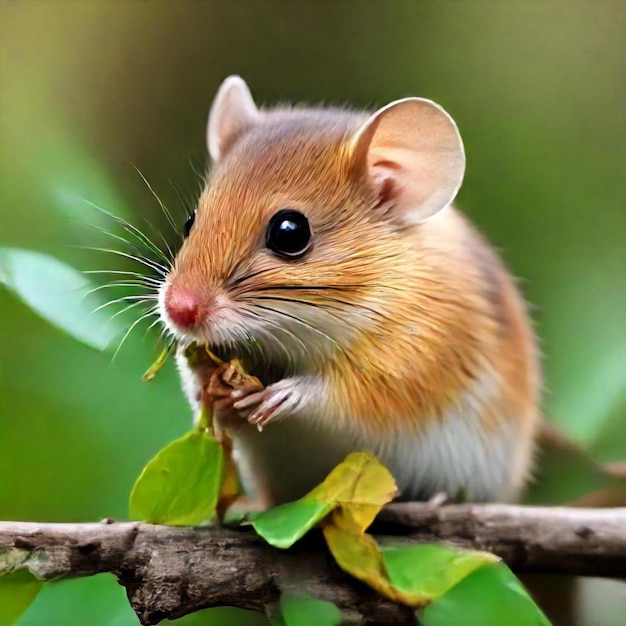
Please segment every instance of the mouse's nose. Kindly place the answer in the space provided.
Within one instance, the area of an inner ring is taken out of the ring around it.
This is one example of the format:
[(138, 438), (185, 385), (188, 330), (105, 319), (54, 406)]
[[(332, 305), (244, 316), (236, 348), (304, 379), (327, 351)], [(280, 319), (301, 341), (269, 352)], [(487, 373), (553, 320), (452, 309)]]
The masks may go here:
[(172, 321), (178, 326), (182, 328), (190, 329), (198, 325), (200, 320), (202, 300), (197, 293), (170, 285), (167, 289), (164, 302), (166, 312)]

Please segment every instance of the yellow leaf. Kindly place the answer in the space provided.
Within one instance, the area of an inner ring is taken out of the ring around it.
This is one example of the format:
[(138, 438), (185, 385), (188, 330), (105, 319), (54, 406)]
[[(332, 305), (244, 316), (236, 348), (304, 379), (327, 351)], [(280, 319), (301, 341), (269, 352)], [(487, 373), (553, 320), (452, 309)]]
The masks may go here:
[(323, 526), (323, 533), (330, 551), (338, 564), (344, 571), (365, 583), (390, 600), (414, 607), (422, 606), (425, 602), (425, 598), (404, 592), (391, 585), (385, 568), (380, 550), (373, 537), (355, 530), (351, 531), (330, 523)]
[(356, 452), (348, 455), (344, 461), (332, 470), (323, 483), (310, 492), (306, 497), (312, 499), (325, 502), (335, 502), (339, 504), (370, 504), (382, 506), (393, 499), (397, 492), (397, 487), (391, 474), (373, 455), (363, 452)]

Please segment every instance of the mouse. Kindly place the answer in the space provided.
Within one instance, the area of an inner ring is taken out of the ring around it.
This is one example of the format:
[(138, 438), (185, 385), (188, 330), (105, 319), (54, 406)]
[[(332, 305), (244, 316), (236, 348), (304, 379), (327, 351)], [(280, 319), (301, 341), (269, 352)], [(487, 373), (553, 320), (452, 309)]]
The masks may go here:
[(193, 344), (204, 345), (223, 359), (238, 358), (262, 383), (262, 390), (235, 391), (215, 403), (216, 415), (232, 438), (234, 455), (246, 491), (268, 507), (301, 498), (351, 452), (364, 450), (376, 456), (395, 477), (400, 499), (424, 501), (444, 492), (449, 499), (475, 502), (516, 500), (532, 473), (534, 443), (540, 421), (541, 372), (537, 342), (525, 302), (509, 270), (489, 242), (452, 203), (462, 183), (467, 159), (457, 124), (441, 106), (425, 98), (405, 97), (372, 112), (325, 106), (281, 106), (259, 109), (242, 77), (230, 76), (222, 83), (210, 108), (206, 140), (211, 163), (196, 209), (184, 226), (184, 240), (157, 294), (160, 318), (178, 346), (176, 360), (185, 392), (195, 412), (204, 401), (216, 368), (187, 360), (184, 349)]

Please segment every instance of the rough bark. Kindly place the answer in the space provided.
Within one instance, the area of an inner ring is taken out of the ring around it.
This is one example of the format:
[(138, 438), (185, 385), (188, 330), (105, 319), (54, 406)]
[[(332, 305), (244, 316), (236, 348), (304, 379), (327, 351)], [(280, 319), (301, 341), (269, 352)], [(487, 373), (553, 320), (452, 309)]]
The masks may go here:
[[(57, 524), (14, 522), (0, 522), (0, 571), (17, 566), (26, 567), (43, 579), (111, 572), (127, 590), (128, 597), (142, 624), (155, 624), (166, 617), (175, 618), (206, 607), (229, 605), (264, 611), (278, 600), (281, 590), (305, 591), (340, 606), (345, 624), (417, 624), (411, 610), (387, 601), (341, 571), (327, 553), (321, 535), (315, 531), (287, 552), (271, 548), (250, 530), (231, 530), (224, 528), (181, 528), (132, 523)], [(388, 505), (373, 529), (381, 543), (441, 541), (495, 552), (517, 571), (554, 572), (593, 576), (623, 576), (626, 572), (626, 509), (580, 509), (525, 507), (501, 505), (456, 505), (436, 507), (426, 504), (409, 503)]]

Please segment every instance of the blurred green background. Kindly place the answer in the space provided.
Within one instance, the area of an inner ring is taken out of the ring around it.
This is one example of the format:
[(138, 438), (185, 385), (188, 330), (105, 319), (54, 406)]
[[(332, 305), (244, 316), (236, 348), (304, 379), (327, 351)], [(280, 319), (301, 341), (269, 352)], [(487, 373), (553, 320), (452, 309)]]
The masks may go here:
[[(1, 123), (0, 245), (43, 250), (81, 269), (125, 266), (116, 260), (72, 246), (98, 240), (82, 222), (102, 224), (102, 216), (67, 197), (78, 193), (141, 226), (143, 217), (165, 231), (165, 217), (132, 165), (137, 166), (183, 223), (183, 205), (192, 206), (206, 161), (204, 142), (207, 111), (216, 89), (226, 74), (239, 73), (248, 81), (258, 102), (319, 101), (374, 107), (408, 95), (421, 95), (441, 103), (458, 122), (466, 144), (469, 169), (457, 202), (491, 238), (521, 282), (532, 309), (545, 354), (545, 414), (601, 461), (626, 461), (626, 65), (626, 2), (217, 2), (55, 1), (1, 3)], [(39, 319), (5, 290), (0, 289), (0, 519), (76, 521), (126, 517), (128, 494), (139, 471), (154, 452), (187, 429), (191, 419), (172, 366), (148, 386), (139, 377), (155, 357), (154, 336), (135, 331), (115, 359), (78, 344)], [(24, 626), (47, 624), (121, 626), (137, 624), (112, 576), (59, 584), (43, 592), (20, 622)], [(625, 584), (606, 582), (585, 586), (578, 613), (584, 626), (617, 626), (626, 611)], [(197, 624), (235, 624), (224, 612), (196, 617)]]

